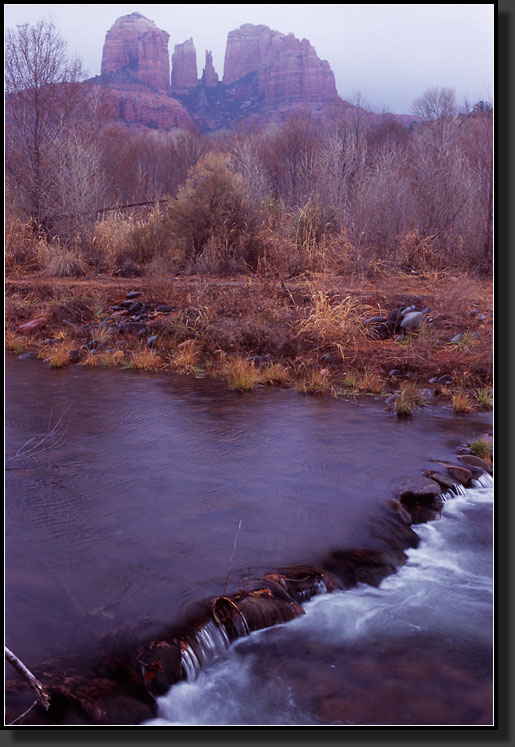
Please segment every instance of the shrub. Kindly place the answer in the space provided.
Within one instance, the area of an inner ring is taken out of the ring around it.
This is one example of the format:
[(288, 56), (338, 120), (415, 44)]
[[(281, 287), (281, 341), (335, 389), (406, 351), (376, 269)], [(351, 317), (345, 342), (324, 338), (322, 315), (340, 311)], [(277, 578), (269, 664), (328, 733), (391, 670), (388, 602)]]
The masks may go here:
[(77, 249), (62, 247), (58, 241), (53, 245), (47, 244), (43, 252), (44, 257), (43, 262), (46, 274), (55, 277), (80, 277), (84, 275), (86, 266), (84, 259), (81, 253)]
[(262, 251), (262, 246), (258, 234), (258, 212), (246, 192), (241, 175), (232, 173), (227, 166), (225, 156), (209, 153), (190, 172), (186, 184), (180, 189), (176, 199), (169, 201), (164, 222), (171, 235), (183, 249), (185, 256), (196, 262), (206, 251), (210, 256), (211, 261), (221, 269), (226, 269), (239, 261), (255, 269)]
[(159, 208), (155, 208), (150, 214), (146, 220), (142, 220), (137, 222), (129, 233), (127, 238), (127, 242), (123, 256), (139, 264), (148, 264), (157, 257), (162, 258), (169, 254), (172, 244), (170, 233), (162, 219), (162, 215)]

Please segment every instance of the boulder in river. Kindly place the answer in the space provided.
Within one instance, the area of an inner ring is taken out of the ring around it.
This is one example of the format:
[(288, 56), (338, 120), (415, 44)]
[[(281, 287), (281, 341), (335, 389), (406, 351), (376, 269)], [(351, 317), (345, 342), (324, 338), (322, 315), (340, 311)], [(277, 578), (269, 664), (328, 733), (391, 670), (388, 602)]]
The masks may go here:
[(457, 457), (459, 461), (466, 465), (469, 469), (471, 467), (482, 470), (491, 474), (492, 472), (492, 468), (490, 464), (485, 460), (481, 458), (474, 455), (469, 454), (465, 454)]
[(439, 484), (441, 489), (445, 491), (453, 489), (456, 483), (450, 476), (440, 472), (428, 470), (429, 471), (424, 472), (424, 476), (428, 477)]
[(405, 480), (397, 486), (397, 494), (402, 502), (407, 503), (415, 503), (431, 504), (433, 500), (441, 493), (440, 485), (433, 479), (425, 477), (413, 477)]
[(467, 468), (456, 465), (446, 465), (448, 472), (454, 480), (458, 483), (460, 483), (466, 487), (470, 484), (470, 482), (473, 478), (472, 472)]

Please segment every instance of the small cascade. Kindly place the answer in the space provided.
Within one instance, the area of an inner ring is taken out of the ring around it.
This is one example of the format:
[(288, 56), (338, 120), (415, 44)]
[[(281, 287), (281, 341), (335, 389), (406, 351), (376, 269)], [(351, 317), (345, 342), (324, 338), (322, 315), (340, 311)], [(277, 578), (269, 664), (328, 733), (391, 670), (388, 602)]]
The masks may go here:
[(201, 666), (199, 661), (193, 649), (187, 644), (183, 643), (181, 654), (181, 662), (185, 677), (186, 680), (191, 681), (195, 680), (200, 670)]
[(229, 645), (229, 639), (226, 633), (225, 629), (221, 629), (212, 621), (210, 621), (197, 632), (195, 638), (195, 647), (198, 653), (198, 659), (201, 665), (209, 664), (215, 658), (225, 651)]
[(476, 479), (472, 479), (472, 487), (489, 487), (493, 485), (493, 477), (487, 473), (483, 473)]
[(300, 604), (311, 599), (311, 598), (320, 594), (324, 594), (330, 591), (322, 578), (313, 579), (311, 586), (307, 588), (303, 589), (298, 589), (296, 593)]

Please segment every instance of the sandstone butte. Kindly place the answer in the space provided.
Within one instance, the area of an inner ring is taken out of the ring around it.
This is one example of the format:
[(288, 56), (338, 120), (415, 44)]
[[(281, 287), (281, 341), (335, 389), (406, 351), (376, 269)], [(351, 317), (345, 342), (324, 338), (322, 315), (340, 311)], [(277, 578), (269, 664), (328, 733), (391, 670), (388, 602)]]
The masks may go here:
[(176, 127), (209, 131), (224, 128), (232, 129), (245, 122), (264, 124), (281, 120), (295, 109), (303, 108), (320, 117), (324, 117), (335, 102), (342, 102), (336, 91), (334, 75), (328, 62), (321, 60), (307, 39), (298, 40), (293, 34), (282, 34), (263, 25), (245, 24), (228, 34), (222, 82), (214, 69), (211, 51), (206, 52), (205, 65), (201, 78), (197, 78), (197, 59), (193, 39), (174, 45), (171, 69), (168, 49), (169, 35), (139, 13), (132, 13), (118, 19), (106, 34), (102, 57), (101, 74), (90, 81), (99, 84), (108, 84), (118, 118), (127, 125), (169, 129)]

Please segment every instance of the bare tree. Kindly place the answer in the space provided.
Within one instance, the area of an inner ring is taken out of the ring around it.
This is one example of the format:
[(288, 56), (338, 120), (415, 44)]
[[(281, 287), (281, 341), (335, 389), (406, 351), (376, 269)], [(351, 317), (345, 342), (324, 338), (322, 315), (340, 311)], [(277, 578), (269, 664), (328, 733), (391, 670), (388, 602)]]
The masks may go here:
[(456, 116), (458, 109), (454, 90), (450, 88), (440, 88), (434, 87), (429, 89), (420, 97), (416, 99), (413, 103), (412, 109), (413, 113), (421, 117), (424, 122), (432, 122), (444, 119), (448, 119)]
[(63, 133), (74, 114), (80, 106), (81, 94), (79, 82), (83, 76), (81, 63), (77, 60), (69, 60), (66, 51), (66, 44), (51, 21), (41, 20), (34, 25), (24, 24), (6, 32), (5, 47), (5, 73), (6, 95), (5, 112), (6, 134), (6, 171), (18, 193), (19, 202), (24, 203), (34, 220), (39, 224), (46, 219), (46, 202), (50, 184), (49, 154), (53, 144)]

